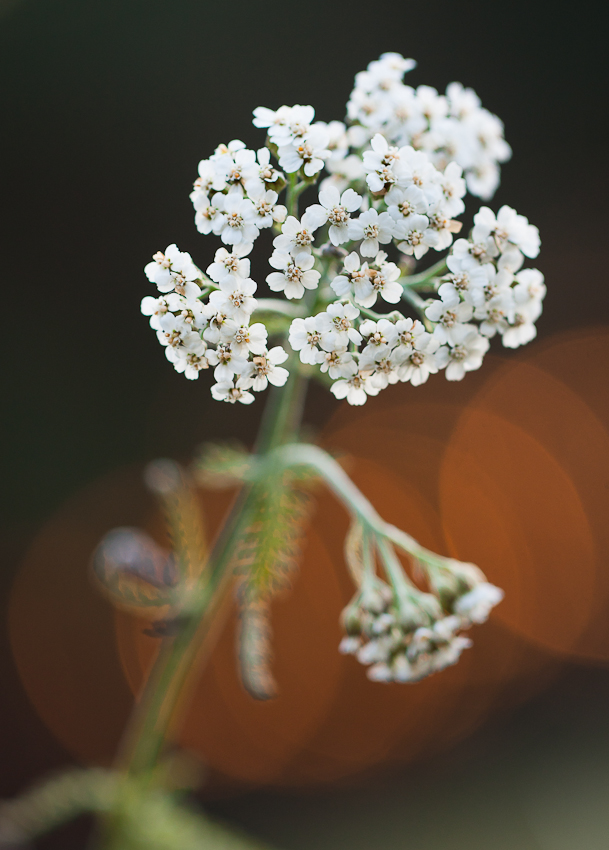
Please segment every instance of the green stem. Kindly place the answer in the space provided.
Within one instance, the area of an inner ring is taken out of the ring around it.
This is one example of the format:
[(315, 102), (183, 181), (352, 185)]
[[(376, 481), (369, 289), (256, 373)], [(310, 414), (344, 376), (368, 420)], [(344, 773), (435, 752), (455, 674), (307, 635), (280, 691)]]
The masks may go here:
[(301, 373), (298, 354), (292, 351), (285, 366), (291, 374), (284, 387), (272, 387), (264, 413), (255, 450), (258, 455), (265, 455), (281, 444), (297, 438), (297, 431), (301, 420), (308, 379)]
[(279, 299), (269, 298), (256, 298), (256, 313), (273, 312), (293, 318), (305, 316), (306, 314), (299, 305)]
[[(236, 499), (211, 552), (199, 586), (174, 623), (177, 632), (174, 637), (166, 638), (132, 717), (119, 762), (128, 773), (147, 776), (151, 774), (160, 756), (174, 721), (178, 706), (184, 703), (184, 693), (188, 678), (192, 673), (202, 643), (209, 634), (218, 605), (229, 587), (231, 575), (230, 560), (237, 542), (248, 523), (256, 493), (255, 484), (246, 484)], [(286, 365), (291, 376), (282, 388), (272, 387), (263, 416), (256, 447), (257, 455), (264, 457), (284, 443), (297, 438), (308, 381), (301, 368), (298, 355), (292, 352)], [(289, 174), (286, 204), (290, 215), (298, 217), (298, 196), (309, 184), (304, 181), (297, 183), (297, 174)], [(297, 313), (297, 309), (273, 299), (261, 299), (258, 306), (286, 314)], [(215, 286), (203, 276), (206, 286)]]
[(445, 273), (448, 269), (446, 263), (446, 256), (424, 271), (418, 274), (406, 277), (404, 286), (408, 287), (429, 288), (425, 286), (430, 283), (433, 279), (438, 277)]
[[(246, 484), (240, 492), (212, 549), (199, 586), (174, 623), (178, 633), (173, 637), (165, 638), (158, 657), (134, 712), (119, 759), (119, 766), (132, 775), (150, 775), (159, 759), (175, 719), (176, 711), (183, 701), (188, 677), (192, 675), (198, 653), (213, 624), (215, 614), (230, 585), (232, 573), (228, 568), (235, 545), (248, 523), (256, 491), (254, 485)], [(275, 389), (268, 400), (260, 430), (257, 453), (264, 456), (287, 439), (294, 439), (300, 423), (307, 381), (298, 368), (297, 361), (288, 364), (291, 368), (290, 377), (284, 387)]]
[(242, 530), (248, 517), (251, 486), (245, 486), (237, 498), (213, 548), (200, 585), (190, 601), (188, 608), (177, 621), (178, 632), (175, 636), (165, 639), (129, 726), (119, 764), (130, 774), (146, 774), (152, 771), (161, 754), (185, 684), (203, 640), (208, 635), (213, 615), (228, 586), (230, 574), (226, 568), (236, 539)]
[(428, 332), (432, 332), (433, 328), (433, 325), (425, 314), (425, 310), (429, 303), (414, 291), (405, 286), (402, 298), (409, 303), (415, 308), (419, 315)]
[(442, 561), (439, 556), (424, 548), (411, 536), (383, 520), (371, 503), (355, 485), (336, 461), (322, 449), (312, 444), (299, 443), (283, 445), (274, 451), (269, 459), (273, 463), (277, 462), (286, 467), (302, 465), (315, 469), (324, 479), (327, 485), (361, 522), (365, 529), (369, 529), (376, 537), (385, 538), (402, 550), (414, 557), (423, 561)]
[(365, 308), (358, 304), (353, 304), (359, 310), (361, 314), (375, 321), (378, 321), (384, 319), (391, 321), (398, 321), (404, 317), (399, 311), (395, 310), (387, 314), (382, 314), (374, 311), (368, 308)]

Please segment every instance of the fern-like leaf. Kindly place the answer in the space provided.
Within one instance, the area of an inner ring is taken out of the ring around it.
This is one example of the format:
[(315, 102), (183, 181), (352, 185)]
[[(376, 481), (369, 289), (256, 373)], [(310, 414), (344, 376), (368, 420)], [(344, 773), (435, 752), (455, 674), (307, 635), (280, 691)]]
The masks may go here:
[(242, 678), (245, 687), (256, 699), (268, 699), (275, 694), (274, 680), (270, 671), (271, 651), (269, 612), (269, 601), (274, 594), (289, 585), (291, 577), (298, 565), (310, 503), (310, 494), (304, 489), (302, 480), (287, 469), (276, 475), (270, 476), (255, 485), (255, 491), (248, 525), (237, 546), (234, 564), (235, 571), (241, 578), (239, 597), (241, 608), (241, 619), (239, 639), (240, 649), (239, 654)]

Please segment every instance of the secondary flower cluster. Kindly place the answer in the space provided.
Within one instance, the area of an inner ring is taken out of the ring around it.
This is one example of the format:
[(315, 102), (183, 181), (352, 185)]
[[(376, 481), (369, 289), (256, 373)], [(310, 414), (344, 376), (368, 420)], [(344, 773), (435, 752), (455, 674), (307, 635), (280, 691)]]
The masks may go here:
[(374, 681), (415, 682), (456, 663), (462, 651), (472, 645), (471, 640), (459, 633), (475, 623), (485, 622), (492, 608), (501, 601), (504, 592), (486, 581), (474, 581), (452, 600), (449, 611), (444, 610), (435, 595), (422, 592), (412, 586), (404, 593), (398, 595), (386, 582), (376, 576), (371, 580), (365, 581), (352, 601), (343, 612), (342, 618), (346, 633), (339, 648), (342, 653), (355, 655), (359, 662), (368, 667), (367, 676)]
[[(282, 386), (289, 372), (279, 365), (289, 357), (281, 344), (269, 348), (267, 327), (251, 319), (257, 307), (264, 319), (273, 314), (272, 331), (284, 345), (286, 339), (303, 364), (319, 367), (337, 397), (359, 405), (388, 385), (402, 380), (418, 385), (443, 368), (448, 380), (461, 380), (467, 371), (479, 368), (491, 338), (498, 333), (507, 348), (524, 344), (534, 337), (545, 289), (541, 272), (521, 268), (525, 256), (534, 258), (539, 250), (538, 230), (509, 207), (502, 207), (497, 216), (485, 206), (477, 213), (470, 238), (452, 241), (460, 230), (466, 190), (488, 197), (498, 176), (497, 164), (509, 155), (499, 120), (482, 108), (473, 92), (452, 83), (445, 98), (426, 86), (410, 90), (400, 79), (415, 63), (395, 54), (385, 54), (359, 75), (347, 109), (350, 123), (316, 121), (313, 106), (254, 109), (254, 126), (267, 132), (266, 146), (255, 151), (236, 139), (201, 161), (191, 197), (198, 232), (221, 239), (205, 274), (173, 244), (144, 269), (160, 296), (143, 298), (142, 307), (174, 367), (191, 379), (213, 365), (216, 382), (211, 393), (217, 400), (249, 402), (270, 383)], [(264, 230), (274, 233), (265, 286), (291, 303), (253, 297), (259, 287), (250, 276), (250, 253)], [(428, 274), (412, 275), (414, 264), (429, 252), (451, 250), (445, 263), (436, 264)], [(406, 301), (416, 317), (389, 308)], [(307, 190), (309, 201), (299, 215), (298, 196)], [(311, 191), (326, 170), (315, 198)], [(423, 299), (418, 292), (439, 296)]]
[(381, 132), (392, 144), (412, 146), (427, 153), (434, 164), (442, 169), (452, 160), (464, 169), (469, 192), (484, 199), (491, 198), (500, 182), (499, 164), (510, 159), (511, 150), (503, 136), (503, 125), (499, 118), (483, 108), (476, 93), (456, 82), (449, 84), (443, 96), (434, 88), (424, 85), (413, 88), (402, 83), (404, 73), (414, 68), (417, 63), (394, 53), (387, 53), (368, 65), (367, 70), (357, 74), (354, 88), (347, 107), (349, 118), (355, 125), (351, 133), (354, 145), (361, 146), (377, 132)]

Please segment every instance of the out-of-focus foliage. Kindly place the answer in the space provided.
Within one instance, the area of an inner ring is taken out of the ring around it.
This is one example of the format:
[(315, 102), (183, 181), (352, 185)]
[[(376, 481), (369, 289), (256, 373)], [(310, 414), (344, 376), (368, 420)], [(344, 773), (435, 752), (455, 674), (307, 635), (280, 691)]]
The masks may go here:
[(253, 470), (253, 458), (242, 445), (236, 442), (227, 442), (217, 443), (205, 443), (201, 448), (200, 453), (195, 462), (195, 474), (202, 485), (213, 489), (230, 488), (242, 483), (251, 477)]
[(105, 850), (203, 850), (270, 850), (267, 846), (209, 819), (180, 802), (177, 796), (136, 778), (127, 777), (112, 771), (100, 769), (71, 770), (51, 778), (15, 800), (4, 802), (0, 807), (0, 848), (23, 845), (84, 813), (100, 815), (99, 844)]

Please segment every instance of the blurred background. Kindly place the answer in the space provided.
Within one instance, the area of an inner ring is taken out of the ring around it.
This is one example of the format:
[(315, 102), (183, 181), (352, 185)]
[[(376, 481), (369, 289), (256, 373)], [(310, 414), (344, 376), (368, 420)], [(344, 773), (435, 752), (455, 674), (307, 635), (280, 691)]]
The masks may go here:
[[(207, 780), (201, 796), (211, 811), (281, 848), (411, 848), (415, 850), (601, 850), (609, 833), (609, 513), (609, 300), (604, 260), (607, 239), (605, 95), (607, 82), (598, 3), (563, 12), (548, 4), (428, 3), (217, 3), (171, 0), (0, 0), (2, 269), (9, 322), (5, 340), (1, 584), (6, 626), (1, 635), (0, 795), (13, 796), (40, 775), (67, 764), (108, 764), (155, 645), (139, 622), (114, 612), (90, 585), (86, 562), (99, 537), (116, 525), (138, 525), (163, 538), (162, 522), (141, 481), (142, 467), (158, 455), (188, 461), (201, 441), (230, 436), (251, 443), (263, 404), (238, 409), (212, 402), (206, 378), (189, 383), (168, 365), (138, 306), (149, 287), (141, 270), (153, 252), (174, 241), (204, 267), (212, 255), (195, 229), (188, 196), (199, 159), (235, 137), (256, 148), (264, 140), (249, 122), (253, 107), (312, 102), (321, 120), (342, 119), (355, 73), (387, 50), (419, 60), (405, 82), (443, 88), (454, 79), (477, 90), (485, 107), (502, 117), (513, 153), (492, 206), (508, 203), (539, 226), (548, 294), (537, 340), (522, 351), (505, 353), (495, 345), (482, 370), (455, 386), (438, 378), (422, 388), (393, 387), (360, 411), (346, 410), (320, 388), (310, 391), (306, 417), (324, 445), (347, 453), (350, 473), (383, 514), (436, 550), (477, 562), (507, 596), (457, 667), (412, 687), (371, 685), (355, 660), (338, 656), (338, 613), (351, 595), (340, 553), (347, 519), (329, 497), (320, 496), (295, 593), (281, 597), (274, 608), (275, 672), (282, 691), (275, 703), (255, 704), (240, 689), (234, 663), (234, 615), (228, 619), (185, 726), (182, 744), (205, 759)], [(44, 840), (47, 847), (82, 847), (88, 825), (78, 823)], [(229, 497), (202, 496), (210, 530), (218, 523)]]

